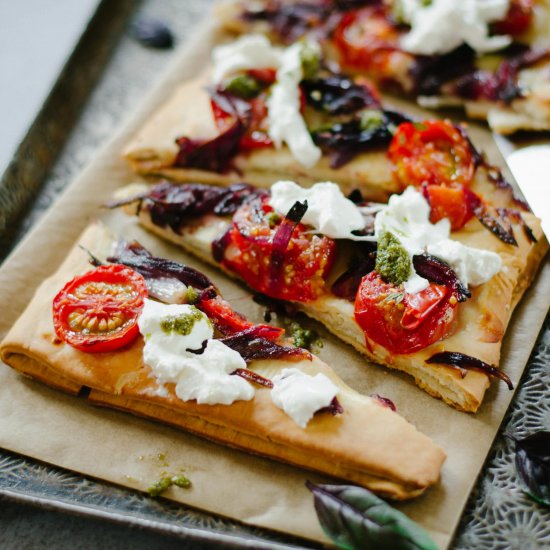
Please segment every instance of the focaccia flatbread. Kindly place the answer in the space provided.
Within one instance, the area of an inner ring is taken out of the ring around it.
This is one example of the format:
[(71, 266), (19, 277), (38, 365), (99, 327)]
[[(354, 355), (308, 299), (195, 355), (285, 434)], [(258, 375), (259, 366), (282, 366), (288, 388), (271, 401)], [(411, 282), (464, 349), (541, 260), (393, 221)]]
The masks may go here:
[[(230, 405), (199, 405), (194, 401), (185, 402), (177, 398), (170, 384), (165, 385), (168, 391), (164, 396), (158, 393), (159, 386), (142, 358), (143, 340), (140, 336), (128, 347), (109, 353), (83, 353), (57, 338), (52, 324), (52, 299), (71, 277), (90, 270), (85, 251), (76, 246), (57, 272), (40, 286), (27, 309), (8, 333), (0, 348), (1, 360), (22, 373), (73, 395), (88, 387), (87, 397), (92, 403), (124, 410), (176, 426), (232, 447), (345, 479), (365, 486), (390, 498), (405, 499), (415, 496), (437, 481), (445, 455), (443, 451), (400, 416), (371, 398), (359, 394), (344, 384), (330, 367), (317, 358), (290, 363), (283, 360), (265, 360), (252, 362), (248, 367), (266, 377), (272, 377), (286, 367), (291, 366), (310, 374), (323, 373), (339, 388), (338, 399), (345, 411), (339, 415), (320, 413), (303, 429), (273, 403), (267, 388), (258, 388), (252, 401), (238, 401)], [(100, 257), (108, 256), (114, 240), (103, 226), (93, 224), (77, 242)]]
[(196, 139), (211, 139), (220, 133), (216, 127), (210, 105), (210, 98), (205, 88), (209, 80), (204, 76), (180, 85), (174, 92), (172, 96), (145, 124), (126, 147), (123, 154), (135, 171), (144, 175), (163, 176), (175, 181), (198, 181), (215, 184), (226, 184), (243, 181), (266, 187), (278, 179), (292, 179), (306, 186), (318, 181), (336, 181), (346, 193), (358, 188), (372, 200), (385, 200), (390, 194), (398, 191), (398, 186), (392, 177), (391, 167), (386, 158), (386, 150), (377, 150), (359, 155), (339, 169), (329, 167), (329, 158), (323, 157), (313, 168), (305, 168), (294, 158), (286, 146), (276, 149), (272, 147), (257, 149), (248, 153), (240, 153), (234, 160), (234, 170), (223, 173), (173, 166), (178, 150), (176, 138), (184, 136)]

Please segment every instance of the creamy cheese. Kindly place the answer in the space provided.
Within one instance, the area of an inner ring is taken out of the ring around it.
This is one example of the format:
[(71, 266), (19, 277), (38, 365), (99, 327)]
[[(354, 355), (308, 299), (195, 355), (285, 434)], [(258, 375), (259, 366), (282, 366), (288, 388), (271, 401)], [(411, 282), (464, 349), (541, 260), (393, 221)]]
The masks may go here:
[(511, 38), (507, 36), (489, 36), (489, 23), (503, 19), (507, 12), (510, 4), (509, 0), (432, 0), (428, 4), (422, 0), (399, 0), (400, 16), (411, 26), (411, 30), (403, 37), (401, 45), (405, 50), (415, 54), (431, 55), (448, 53), (463, 43), (467, 44), (478, 53), (482, 53), (501, 49), (511, 44)]
[[(267, 119), (268, 127), (268, 133), (277, 148), (284, 142), (288, 146), (294, 158), (302, 165), (309, 168), (316, 164), (321, 157), (321, 150), (314, 143), (300, 112), (301, 105), (299, 84), (303, 77), (302, 62), (302, 53), (305, 43), (298, 42), (289, 47), (284, 51), (276, 77), (276, 81), (271, 90), (271, 94), (267, 99), (268, 115)], [(307, 47), (319, 49), (318, 44), (310, 43)]]
[(254, 34), (252, 35), (246, 35), (231, 43), (214, 48), (212, 55), (213, 67), (213, 79), (214, 83), (219, 83), (226, 77), (243, 70), (271, 68), (275, 69), (280, 67), (283, 49), (272, 46), (268, 39), (262, 35)]
[(285, 49), (271, 45), (266, 36), (256, 35), (246, 35), (232, 43), (215, 48), (213, 52), (213, 81), (217, 83), (239, 71), (255, 69), (271, 68), (277, 70), (275, 82), (266, 101), (268, 112), (267, 119), (268, 133), (278, 149), (284, 142), (296, 160), (305, 167), (312, 167), (321, 157), (321, 150), (314, 144), (300, 111), (301, 103), (299, 84), (303, 78), (302, 53), (305, 49), (320, 55), (320, 46), (315, 42), (298, 42)]
[(187, 286), (180, 281), (174, 278), (169, 278), (162, 277), (158, 278), (147, 278), (146, 283), (148, 295), (162, 302), (174, 304), (186, 302), (187, 294)]
[(312, 377), (295, 368), (287, 368), (273, 378), (273, 388), (271, 392), (272, 401), (296, 422), (301, 428), (305, 428), (315, 413), (319, 410), (330, 405), (339, 390), (337, 386), (331, 382), (329, 378), (320, 373)]
[[(391, 195), (388, 206), (375, 217), (375, 237), (379, 238), (384, 232), (389, 231), (398, 239), (411, 258), (415, 255), (426, 252), (448, 263), (465, 286), (483, 284), (500, 270), (503, 262), (497, 253), (466, 246), (459, 242), (450, 239), (450, 221), (445, 218), (432, 225), (429, 219), (431, 207), (421, 193), (412, 187), (408, 187), (401, 195)], [(428, 281), (416, 274), (413, 267), (410, 278), (404, 284), (406, 292), (415, 293), (421, 291), (429, 285)]]
[[(138, 320), (139, 329), (145, 340), (143, 355), (144, 363), (150, 367), (152, 374), (161, 386), (167, 383), (175, 383), (175, 394), (184, 401), (195, 400), (200, 404), (230, 404), (238, 400), (251, 400), (254, 396), (254, 388), (241, 377), (230, 374), (239, 368), (246, 368), (246, 363), (240, 355), (218, 340), (213, 340), (213, 328), (206, 315), (193, 306), (185, 304), (163, 304), (147, 299), (143, 310)], [(200, 350), (205, 340), (207, 344), (203, 352), (199, 354), (193, 353), (188, 350)]]
[(359, 208), (350, 200), (345, 197), (338, 186), (331, 182), (316, 183), (310, 188), (303, 188), (291, 181), (279, 181), (271, 186), (270, 203), (274, 210), (282, 216), (286, 215), (295, 202), (307, 200), (308, 207), (301, 222), (312, 226), (319, 232), (329, 237), (336, 239), (365, 240), (372, 240), (372, 237), (360, 237), (352, 234), (351, 231), (364, 229), (365, 220)]

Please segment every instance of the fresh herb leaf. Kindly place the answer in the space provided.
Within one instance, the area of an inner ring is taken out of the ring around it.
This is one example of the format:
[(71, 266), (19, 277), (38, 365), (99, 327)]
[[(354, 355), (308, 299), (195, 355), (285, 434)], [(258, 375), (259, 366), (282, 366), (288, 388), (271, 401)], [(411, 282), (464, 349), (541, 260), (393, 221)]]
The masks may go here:
[(515, 462), (517, 471), (525, 488), (525, 492), (535, 501), (544, 506), (550, 506), (550, 431), (538, 431), (522, 439), (517, 439), (509, 435), (507, 436), (515, 442)]
[(314, 504), (321, 526), (326, 534), (339, 548), (350, 550), (361, 548), (370, 548), (394, 550), (437, 550), (437, 545), (423, 529), (406, 516), (366, 489), (357, 486), (341, 485), (316, 485), (307, 480), (306, 485), (314, 496)]

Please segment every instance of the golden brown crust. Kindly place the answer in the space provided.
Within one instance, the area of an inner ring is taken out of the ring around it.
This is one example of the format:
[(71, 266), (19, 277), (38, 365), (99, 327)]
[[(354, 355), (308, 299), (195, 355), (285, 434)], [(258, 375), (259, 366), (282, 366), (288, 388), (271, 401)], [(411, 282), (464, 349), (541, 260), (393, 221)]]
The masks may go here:
[[(541, 261), (548, 249), (548, 243), (542, 232), (539, 219), (525, 211), (522, 215), (538, 240), (535, 244), (531, 243), (520, 226), (515, 226), (514, 231), (518, 243), (517, 247), (505, 244), (483, 227), (477, 219), (472, 219), (461, 231), (453, 233), (453, 238), (467, 245), (497, 252), (503, 260), (503, 268), (491, 280), (472, 291), (472, 297), (466, 302), (459, 305), (459, 312), (453, 333), (442, 341), (437, 342), (418, 352), (406, 355), (393, 355), (384, 348), (371, 341), (367, 343), (364, 334), (353, 317), (353, 304), (330, 293), (313, 302), (296, 304), (307, 315), (321, 322), (334, 334), (377, 363), (403, 371), (413, 376), (417, 385), (435, 397), (439, 397), (455, 408), (468, 412), (477, 412), (489, 384), (489, 378), (481, 372), (471, 371), (463, 379), (457, 370), (439, 365), (428, 365), (424, 361), (438, 352), (449, 351), (460, 352), (477, 358), (491, 365), (499, 365), (502, 340), (513, 310), (527, 287), (534, 278)], [(211, 241), (228, 227), (229, 221), (211, 216), (207, 216), (197, 223), (184, 228), (180, 234), (153, 224), (144, 208), (139, 217), (140, 223), (156, 234), (177, 244), (209, 263), (221, 267), (211, 256)], [(494, 194), (495, 199), (503, 205), (509, 204), (509, 194)], [(479, 175), (474, 190), (481, 190), (486, 183)]]
[[(316, 415), (304, 430), (272, 403), (268, 389), (258, 388), (254, 400), (237, 402), (231, 405), (199, 405), (194, 402), (184, 402), (177, 398), (170, 384), (163, 394), (142, 359), (143, 340), (139, 337), (131, 346), (113, 353), (95, 354), (83, 353), (58, 340), (54, 333), (51, 315), (51, 302), (58, 290), (73, 276), (89, 269), (84, 252), (75, 247), (59, 271), (41, 285), (27, 309), (7, 335), (0, 349), (2, 360), (19, 371), (60, 389), (76, 394), (81, 387), (92, 388), (88, 399), (92, 402), (126, 410), (175, 425), (231, 446), (343, 478), (366, 486), (391, 498), (404, 499), (415, 496), (437, 481), (445, 455), (438, 447), (401, 417), (371, 398), (360, 395), (344, 384), (329, 367), (317, 359), (289, 364), (283, 361), (255, 361), (250, 368), (270, 378), (285, 367), (292, 366), (312, 374), (322, 372), (340, 387), (339, 399), (345, 412), (337, 417), (326, 414)], [(109, 243), (103, 228), (94, 225), (77, 241), (95, 252), (108, 250), (99, 246), (99, 242)]]
[(124, 150), (123, 154), (134, 170), (140, 174), (162, 176), (178, 182), (193, 181), (216, 184), (227, 184), (239, 181), (245, 181), (266, 188), (278, 179), (292, 179), (304, 185), (310, 185), (319, 181), (336, 181), (346, 193), (358, 187), (372, 200), (386, 200), (389, 194), (399, 191), (392, 177), (390, 164), (386, 160), (385, 151), (374, 151), (360, 155), (339, 169), (330, 168), (328, 159), (324, 157), (314, 167), (306, 169), (295, 160), (285, 146), (280, 149), (268, 148), (258, 149), (248, 154), (240, 154), (234, 159), (235, 170), (223, 174), (203, 170), (172, 167), (178, 151), (175, 139), (182, 136), (198, 139), (210, 139), (217, 134), (207, 93), (204, 89), (207, 79), (203, 76), (178, 87), (168, 101), (150, 118)]

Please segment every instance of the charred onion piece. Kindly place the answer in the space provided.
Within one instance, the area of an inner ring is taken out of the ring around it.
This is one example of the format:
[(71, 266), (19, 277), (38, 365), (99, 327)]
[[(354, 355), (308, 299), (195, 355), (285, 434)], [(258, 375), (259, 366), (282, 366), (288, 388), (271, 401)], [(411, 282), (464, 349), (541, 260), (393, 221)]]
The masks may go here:
[(435, 257), (427, 254), (413, 256), (413, 263), (415, 271), (422, 277), (434, 283), (444, 285), (452, 290), (459, 302), (462, 302), (471, 297), (471, 293), (461, 282), (454, 271), (449, 265)]
[(190, 167), (222, 173), (230, 168), (233, 158), (239, 151), (240, 140), (249, 127), (251, 119), (251, 105), (247, 102), (222, 90), (216, 90), (211, 93), (212, 100), (221, 106), (225, 112), (229, 113), (233, 118), (233, 122), (215, 138), (209, 140), (193, 139), (183, 136), (176, 139), (179, 151), (174, 162), (175, 167)]
[(308, 208), (307, 201), (302, 202), (296, 201), (278, 227), (273, 237), (272, 248), (270, 263), (270, 284), (274, 289), (278, 288), (281, 282), (281, 273), (287, 249), (293, 234), (294, 230), (305, 214)]
[(482, 224), (498, 238), (505, 243), (515, 246), (519, 246), (515, 238), (512, 226), (509, 219), (503, 219), (495, 208), (488, 205), (477, 195), (470, 191), (467, 196), (470, 207), (474, 214)]
[(344, 410), (342, 406), (338, 400), (336, 396), (335, 396), (329, 405), (318, 410), (315, 414), (322, 413), (329, 413), (333, 415), (334, 416), (338, 414), (343, 414)]
[(192, 286), (198, 289), (204, 289), (210, 287), (214, 287), (213, 283), (201, 272), (186, 265), (167, 259), (155, 257), (136, 241), (129, 243), (123, 241), (119, 241), (114, 255), (106, 259), (110, 262), (123, 264), (133, 269), (145, 277), (145, 279), (170, 278), (176, 279), (188, 286)]
[[(476, 358), (457, 352), (441, 352), (435, 354), (425, 361), (426, 363), (433, 364), (441, 364), (451, 366), (463, 370), (478, 370), (489, 376), (493, 376), (498, 378), (505, 382), (510, 390), (514, 389), (512, 382), (508, 376), (499, 369), (488, 364)], [(465, 372), (462, 375), (463, 378), (466, 374)]]
[(498, 208), (497, 210), (499, 214), (502, 218), (508, 219), (515, 223), (520, 224), (528, 240), (532, 243), (536, 243), (537, 239), (531, 229), (525, 221), (522, 216), (520, 212), (516, 210), (508, 208)]
[(382, 396), (378, 394), (374, 394), (370, 396), (375, 399), (383, 406), (389, 408), (396, 413), (397, 409), (393, 401), (388, 398)]
[(332, 293), (337, 296), (353, 302), (356, 297), (357, 291), (363, 277), (375, 269), (376, 254), (372, 252), (360, 258), (355, 258), (348, 270), (341, 275), (332, 285)]
[(220, 341), (241, 355), (246, 362), (263, 359), (272, 359), (285, 358), (298, 361), (304, 359), (311, 360), (311, 354), (307, 351), (301, 348), (282, 346), (270, 340), (262, 334), (263, 330), (258, 330), (257, 326), (220, 339)]
[(273, 388), (273, 382), (270, 380), (249, 369), (238, 368), (230, 374), (239, 376), (250, 382), (269, 388)]

